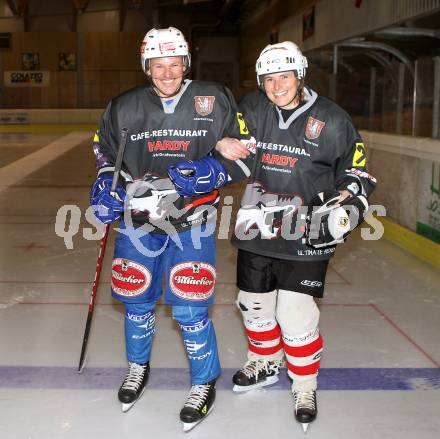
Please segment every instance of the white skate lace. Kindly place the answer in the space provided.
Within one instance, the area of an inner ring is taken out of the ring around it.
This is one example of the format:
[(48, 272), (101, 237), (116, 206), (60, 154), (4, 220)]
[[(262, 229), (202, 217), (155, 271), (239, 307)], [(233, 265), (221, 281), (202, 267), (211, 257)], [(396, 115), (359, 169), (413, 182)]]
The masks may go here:
[(241, 370), (249, 379), (254, 375), (257, 380), (259, 374), (263, 371), (269, 374), (272, 371), (277, 374), (279, 371), (279, 369), (282, 365), (282, 360), (267, 360), (260, 359), (256, 360), (252, 360), (247, 362)]
[(193, 408), (198, 409), (202, 406), (205, 401), (210, 389), (210, 384), (205, 384), (203, 385), (193, 385), (190, 390), (185, 406), (188, 406)]
[(132, 390), (136, 391), (141, 384), (144, 377), (145, 371), (147, 366), (138, 364), (137, 363), (129, 362), (129, 370), (122, 386), (123, 389), (128, 390)]
[(300, 391), (293, 391), (294, 400), (295, 406), (295, 412), (299, 409), (304, 408), (312, 410), (316, 410), (316, 403), (315, 392), (313, 391), (304, 392)]

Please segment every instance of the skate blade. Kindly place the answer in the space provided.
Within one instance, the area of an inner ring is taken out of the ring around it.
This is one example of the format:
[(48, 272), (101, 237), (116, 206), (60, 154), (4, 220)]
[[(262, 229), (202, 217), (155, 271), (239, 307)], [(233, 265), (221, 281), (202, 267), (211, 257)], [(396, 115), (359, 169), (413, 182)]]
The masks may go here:
[(249, 386), (245, 386), (235, 385), (234, 384), (233, 391), (237, 393), (247, 392), (256, 389), (272, 385), (279, 381), (279, 379), (277, 375), (269, 377), (263, 382), (257, 383), (253, 385)]
[(303, 430), (304, 433), (307, 433), (308, 429), (309, 423), (301, 423)]
[(132, 403), (122, 403), (122, 412), (124, 413), (130, 410), (130, 408), (136, 403), (134, 402)]
[(144, 387), (141, 392), (138, 398), (134, 401), (130, 403), (122, 403), (122, 412), (124, 413), (130, 410), (133, 406), (142, 396), (145, 390), (145, 387)]
[(201, 418), (200, 420), (193, 423), (183, 423), (183, 430), (184, 432), (188, 432), (190, 431), (203, 420)]
[(188, 423), (182, 422), (183, 426), (183, 430), (184, 432), (188, 432), (190, 431), (201, 422), (210, 414), (214, 407), (214, 404), (213, 404), (206, 415), (202, 418), (197, 421), (192, 423)]

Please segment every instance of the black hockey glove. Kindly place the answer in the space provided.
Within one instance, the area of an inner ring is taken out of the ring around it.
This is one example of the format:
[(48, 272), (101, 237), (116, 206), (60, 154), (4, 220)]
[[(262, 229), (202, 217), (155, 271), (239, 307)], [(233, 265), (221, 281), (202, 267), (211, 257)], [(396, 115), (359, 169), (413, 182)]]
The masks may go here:
[(339, 202), (340, 195), (337, 191), (325, 191), (317, 194), (308, 204), (308, 211), (305, 235), (307, 243), (315, 248), (327, 247), (342, 243), (349, 233), (361, 223), (368, 209), (368, 202), (365, 196), (361, 195), (348, 197)]

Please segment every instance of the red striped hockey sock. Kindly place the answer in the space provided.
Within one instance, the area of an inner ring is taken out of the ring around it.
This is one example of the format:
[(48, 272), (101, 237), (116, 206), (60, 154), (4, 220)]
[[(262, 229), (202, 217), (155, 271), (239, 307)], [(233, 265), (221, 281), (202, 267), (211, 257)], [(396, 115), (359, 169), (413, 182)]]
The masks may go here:
[(300, 336), (291, 336), (283, 333), (284, 350), (286, 357), (289, 376), (294, 380), (304, 381), (317, 376), (320, 365), (320, 360), (323, 348), (323, 340), (318, 329)]
[(250, 352), (256, 354), (260, 357), (265, 357), (278, 358), (283, 348), (283, 344), (281, 338), (281, 330), (278, 324), (274, 321), (263, 328), (256, 328), (253, 324), (251, 329), (249, 328), (250, 324), (245, 325), (245, 330), (248, 337), (248, 344)]

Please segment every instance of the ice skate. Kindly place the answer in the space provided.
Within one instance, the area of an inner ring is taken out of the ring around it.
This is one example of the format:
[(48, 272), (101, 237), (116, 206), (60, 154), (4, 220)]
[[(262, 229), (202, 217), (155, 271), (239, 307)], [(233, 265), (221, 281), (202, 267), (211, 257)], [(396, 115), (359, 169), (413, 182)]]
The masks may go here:
[(317, 413), (317, 404), (316, 391), (313, 390), (305, 392), (303, 391), (293, 390), (294, 405), (295, 415), (297, 421), (302, 424), (303, 430), (306, 434), (309, 424), (316, 419)]
[(129, 362), (129, 370), (118, 392), (118, 398), (122, 405), (122, 411), (127, 412), (143, 394), (149, 375), (150, 370), (149, 363), (139, 364), (133, 362)]
[(212, 411), (216, 393), (215, 386), (215, 380), (214, 380), (206, 384), (198, 385), (193, 385), (191, 388), (186, 401), (180, 413), (180, 419), (183, 424), (183, 428), (184, 432), (188, 432), (203, 420)]
[(278, 377), (280, 369), (283, 365), (283, 360), (267, 360), (259, 359), (246, 362), (243, 368), (236, 372), (233, 377), (233, 381), (234, 385), (233, 390), (235, 392), (244, 392), (274, 384), (280, 379)]

